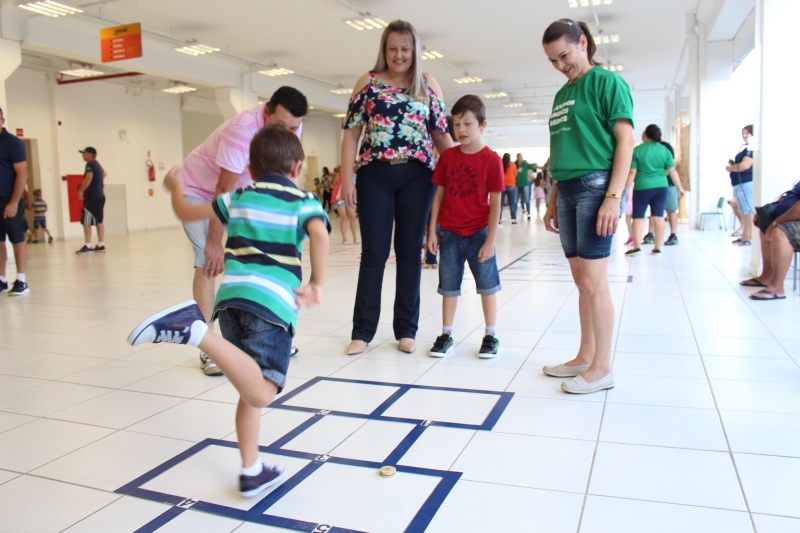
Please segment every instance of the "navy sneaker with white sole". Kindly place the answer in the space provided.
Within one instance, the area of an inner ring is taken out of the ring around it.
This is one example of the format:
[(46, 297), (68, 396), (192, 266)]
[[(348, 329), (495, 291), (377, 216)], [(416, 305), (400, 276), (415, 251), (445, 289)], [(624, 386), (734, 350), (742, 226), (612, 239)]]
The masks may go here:
[(262, 472), (254, 476), (249, 476), (242, 474), (240, 477), (240, 493), (247, 498), (255, 495), (265, 489), (281, 480), (285, 470), (282, 465), (271, 466), (263, 464)]
[(7, 282), (8, 281), (0, 281), (0, 294), (3, 294), (9, 291), (9, 286)]
[(148, 318), (138, 325), (127, 338), (128, 343), (135, 346), (146, 343), (160, 343), (164, 342), (178, 344), (187, 344), (193, 346), (197, 346), (208, 330), (208, 326), (200, 309), (194, 299), (167, 309)]
[(429, 357), (442, 358), (451, 353), (454, 348), (454, 340), (452, 336), (446, 333), (444, 333), (436, 338), (433, 346), (429, 352)]
[(11, 289), (8, 293), (9, 296), (21, 296), (29, 293), (30, 290), (26, 282), (23, 282), (19, 280), (15, 280)]
[(498, 357), (500, 344), (499, 338), (492, 335), (485, 335), (482, 340), (482, 344), (480, 348), (478, 356), (482, 359), (490, 359)]

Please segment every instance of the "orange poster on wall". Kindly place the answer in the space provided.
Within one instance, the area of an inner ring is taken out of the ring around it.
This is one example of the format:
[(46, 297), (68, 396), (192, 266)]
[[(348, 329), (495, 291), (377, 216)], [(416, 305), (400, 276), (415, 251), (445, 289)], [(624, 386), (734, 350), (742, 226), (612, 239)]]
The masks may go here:
[(108, 28), (104, 28), (100, 30), (101, 44), (101, 52), (102, 62), (109, 62), (140, 57), (142, 56), (141, 31), (141, 27), (140, 23), (136, 23)]

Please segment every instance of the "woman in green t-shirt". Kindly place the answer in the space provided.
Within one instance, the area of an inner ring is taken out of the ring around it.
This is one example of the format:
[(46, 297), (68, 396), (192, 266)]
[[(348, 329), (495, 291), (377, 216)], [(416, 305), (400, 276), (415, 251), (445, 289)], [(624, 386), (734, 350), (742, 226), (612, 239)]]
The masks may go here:
[(633, 102), (628, 85), (620, 76), (597, 66), (593, 59), (597, 47), (586, 23), (562, 19), (550, 24), (543, 36), (543, 49), (553, 66), (569, 79), (557, 93), (550, 118), (550, 170), (556, 183), (544, 220), (546, 229), (558, 233), (579, 292), (579, 307), (582, 343), (575, 358), (563, 364), (543, 367), (544, 374), (559, 377), (572, 377), (560, 385), (565, 392), (579, 394), (594, 392), (614, 387), (614, 377), (611, 371), (611, 350), (614, 321), (614, 310), (609, 289), (607, 268), (611, 245), (621, 214), (621, 202), (635, 142), (633, 131)]
[(633, 185), (633, 230), (634, 248), (624, 253), (630, 255), (638, 254), (641, 250), (643, 223), (648, 205), (655, 230), (655, 245), (652, 253), (659, 254), (665, 227), (664, 215), (668, 192), (667, 173), (678, 188), (680, 198), (684, 194), (679, 177), (676, 171), (672, 154), (661, 142), (662, 132), (656, 124), (650, 124), (642, 134), (643, 143), (635, 147), (626, 189)]

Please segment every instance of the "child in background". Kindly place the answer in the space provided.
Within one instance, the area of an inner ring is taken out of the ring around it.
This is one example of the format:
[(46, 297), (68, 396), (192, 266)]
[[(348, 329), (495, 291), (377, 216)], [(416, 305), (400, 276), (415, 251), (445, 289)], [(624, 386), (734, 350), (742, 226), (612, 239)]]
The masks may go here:
[[(198, 347), (216, 363), (240, 394), (236, 418), (237, 438), (243, 464), (240, 486), (240, 493), (249, 498), (281, 479), (285, 467), (261, 463), (258, 445), (261, 412), (284, 387), (299, 308), (320, 303), (327, 261), (329, 224), (327, 216), (316, 196), (296, 187), (305, 153), (296, 135), (279, 124), (263, 128), (251, 142), (249, 170), (255, 183), (245, 188), (220, 195), (211, 203), (190, 205), (183, 196), (182, 181), (175, 167), (168, 174), (163, 184), (172, 192), (172, 205), (179, 218), (185, 221), (201, 220), (216, 216), (228, 227), (225, 261), (225, 275), (217, 295), (213, 318), (218, 318), (224, 339), (210, 329), (196, 302), (192, 300), (172, 307), (145, 320), (127, 337), (130, 344), (170, 342)], [(301, 288), (301, 254), (305, 235), (310, 237), (311, 273), (309, 284)]]
[(360, 244), (355, 214), (355, 210), (347, 206), (343, 200), (339, 199), (339, 193), (341, 186), (341, 174), (335, 171), (333, 175), (335, 178), (335, 183), (331, 197), (332, 207), (338, 214), (340, 221), (340, 229), (343, 239), (342, 244), (346, 245), (350, 243), (347, 238), (346, 229), (348, 220), (353, 237), (353, 243)]
[[(437, 185), (428, 226), (427, 246), (431, 253), (441, 252), (438, 291), (443, 297), (443, 333), (436, 340), (429, 353), (430, 357), (444, 357), (454, 349), (453, 324), (464, 271), (464, 263), (468, 262), (480, 294), (485, 318), (486, 329), (478, 355), (481, 359), (498, 357), (499, 341), (496, 334), (497, 293), (501, 288), (494, 247), (500, 217), (501, 194), (504, 190), (504, 174), (502, 160), (480, 140), (486, 124), (484, 103), (475, 95), (466, 95), (458, 100), (452, 109), (455, 132), (461, 145), (446, 150), (441, 154), (431, 181)], [(437, 222), (441, 228), (437, 237)]]
[(30, 208), (33, 211), (34, 215), (33, 225), (34, 229), (33, 243), (38, 243), (39, 235), (39, 228), (42, 228), (48, 237), (48, 243), (53, 243), (53, 238), (46, 226), (46, 220), (47, 204), (43, 199), (41, 189), (35, 189), (33, 193), (35, 200), (31, 203)]
[(540, 209), (541, 201), (545, 199), (546, 197), (544, 186), (544, 178), (543, 173), (539, 172), (537, 176), (534, 181), (534, 197), (536, 201), (536, 207), (537, 215), (541, 214), (540, 213)]

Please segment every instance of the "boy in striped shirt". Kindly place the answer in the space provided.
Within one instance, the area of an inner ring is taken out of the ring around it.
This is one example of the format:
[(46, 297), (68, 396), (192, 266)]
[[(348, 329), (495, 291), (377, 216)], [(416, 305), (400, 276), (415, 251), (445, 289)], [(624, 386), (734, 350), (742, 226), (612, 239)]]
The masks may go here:
[(39, 228), (42, 228), (47, 235), (49, 244), (53, 242), (53, 238), (46, 226), (46, 220), (47, 204), (43, 199), (41, 189), (37, 189), (33, 191), (35, 199), (31, 204), (29, 208), (33, 211), (34, 217), (33, 224), (34, 232), (33, 243), (38, 243)]
[[(150, 342), (168, 342), (195, 346), (211, 357), (240, 394), (236, 420), (238, 443), (243, 462), (239, 491), (246, 496), (252, 496), (278, 481), (283, 476), (284, 466), (262, 464), (257, 451), (261, 412), (284, 387), (299, 307), (320, 303), (327, 261), (330, 223), (317, 197), (296, 187), (304, 155), (300, 140), (280, 124), (263, 128), (251, 142), (249, 171), (256, 183), (230, 193), (222, 194), (210, 203), (190, 205), (183, 196), (181, 176), (174, 167), (168, 174), (163, 184), (172, 192), (172, 206), (182, 221), (201, 220), (216, 217), (229, 228), (225, 252), (225, 274), (216, 299), (214, 318), (218, 318), (224, 339), (209, 328), (196, 302), (192, 300), (163, 311), (142, 322), (129, 336), (128, 342), (134, 345)], [(305, 235), (310, 237), (311, 275), (308, 285), (302, 287), (301, 253)]]

